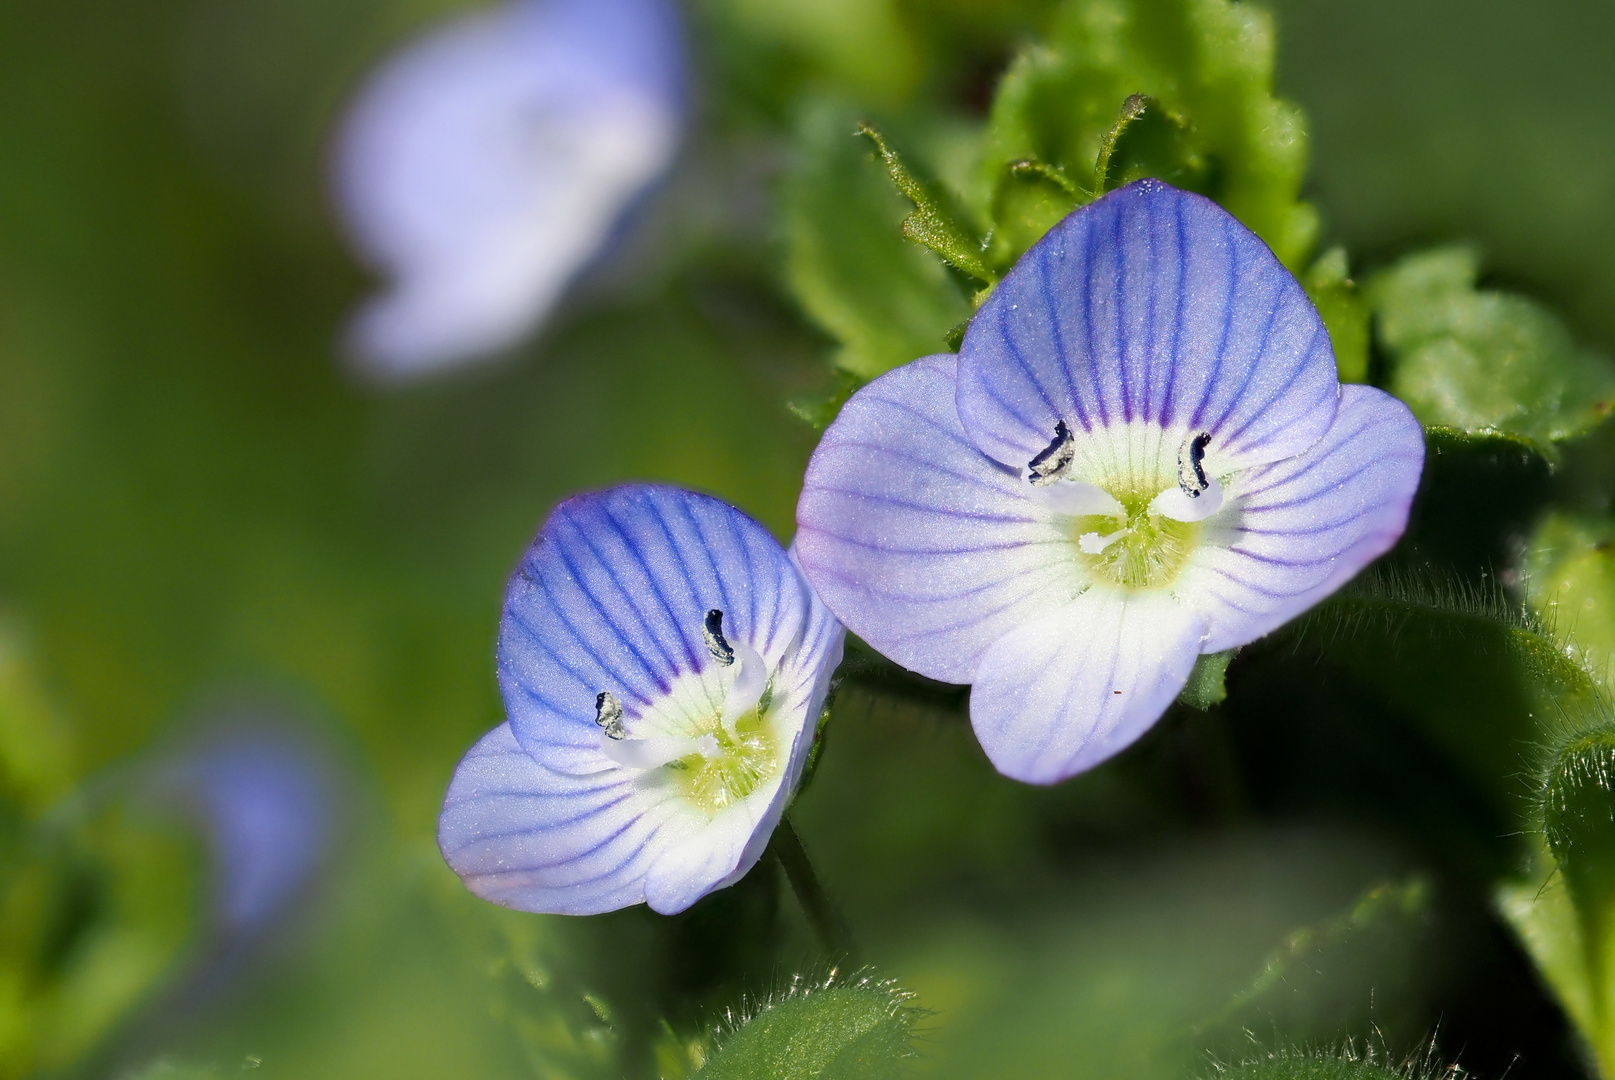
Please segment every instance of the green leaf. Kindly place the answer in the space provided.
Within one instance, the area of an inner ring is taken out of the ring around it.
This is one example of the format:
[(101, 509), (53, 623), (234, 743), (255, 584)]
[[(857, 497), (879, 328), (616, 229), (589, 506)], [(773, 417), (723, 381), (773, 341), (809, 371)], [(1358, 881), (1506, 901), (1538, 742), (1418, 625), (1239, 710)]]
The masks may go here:
[(863, 978), (856, 981), (792, 991), (764, 1002), (753, 1014), (720, 1041), (719, 1050), (695, 1076), (701, 1080), (880, 1080), (897, 1075), (904, 1062), (912, 1056), (912, 1026), (917, 1013), (909, 1004), (910, 996), (890, 983)]
[(1037, 162), (1071, 179), (1083, 192), (1068, 201), (1067, 210), (1102, 191), (1149, 175), (1213, 197), (1261, 236), (1287, 265), (1298, 269), (1313, 245), (1317, 230), (1317, 213), (1298, 198), (1306, 164), (1306, 135), (1301, 111), (1273, 96), (1273, 34), (1270, 16), (1254, 7), (1218, 0), (1072, 0), (1061, 8), (1046, 42), (1023, 51), (1010, 66), (995, 95), (985, 138), (975, 203), (994, 226), (989, 266), (1007, 268), (1037, 237), (1036, 224), (1051, 215), (1061, 196), (1053, 190), (1028, 190), (1020, 162)]
[(1592, 670), (1608, 676), (1615, 668), (1615, 519), (1580, 517), (1552, 512), (1539, 524), (1528, 543), (1523, 576), (1529, 605), (1546, 621), (1557, 628), (1582, 654), (1585, 664)]
[(1578, 347), (1561, 321), (1544, 307), (1520, 295), (1475, 288), (1480, 259), (1472, 247), (1451, 246), (1408, 256), (1370, 281), (1367, 292), (1378, 336), (1391, 362), (1386, 387), (1406, 402), (1423, 423), (1474, 431), (1496, 430), (1530, 441), (1550, 455), (1555, 442), (1588, 432), (1615, 407), (1615, 367), (1608, 359)]
[(859, 123), (858, 132), (872, 142), (893, 183), (916, 208), (902, 222), (903, 235), (933, 251), (956, 268), (989, 285), (996, 283), (997, 275), (988, 270), (981, 259), (982, 244), (979, 240), (969, 237), (950, 212), (944, 208), (937, 193), (917, 178), (879, 132), (867, 123)]
[(1595, 709), (1601, 692), (1597, 682), (1543, 623), (1496, 592), (1476, 589), (1459, 582), (1380, 571), (1368, 574), (1294, 623), (1291, 632), (1377, 691), (1401, 711), (1421, 721), (1428, 736), (1483, 789), (1497, 794), (1501, 807), (1510, 808), (1520, 791), (1520, 747), (1540, 739), (1544, 720), (1570, 710)]
[(1225, 674), (1229, 663), (1238, 650), (1234, 649), (1211, 654), (1201, 654), (1197, 659), (1178, 700), (1186, 705), (1203, 711), (1226, 699)]
[(866, 384), (867, 380), (839, 367), (834, 373), (834, 388), (826, 395), (802, 398), (788, 402), (788, 407), (792, 413), (816, 430), (823, 431), (835, 419), (841, 408), (859, 388)]
[(868, 152), (849, 111), (822, 100), (806, 108), (796, 134), (797, 164), (782, 190), (789, 285), (807, 313), (839, 346), (834, 362), (842, 370), (866, 380), (922, 356), (944, 351), (947, 332), (970, 315), (970, 303), (937, 256), (905, 238), (902, 226), (910, 208)]
[(1370, 316), (1367, 304), (1349, 274), (1348, 260), (1344, 247), (1335, 246), (1327, 251), (1315, 261), (1302, 278), (1302, 283), (1324, 322), (1335, 356), (1339, 378), (1343, 382), (1364, 383), (1369, 381)]
[(1347, 911), (1320, 923), (1299, 928), (1288, 935), (1282, 945), (1269, 954), (1255, 980), (1214, 1017), (1199, 1026), (1204, 1029), (1237, 1016), (1248, 1007), (1282, 985), (1294, 971), (1304, 968), (1314, 970), (1318, 968), (1318, 954), (1325, 949), (1342, 944), (1367, 929), (1399, 919), (1406, 920), (1423, 914), (1428, 907), (1430, 888), (1422, 877), (1414, 876), (1401, 883), (1383, 882), (1366, 889)]
[(1342, 1053), (1291, 1051), (1274, 1052), (1258, 1059), (1217, 1069), (1216, 1080), (1426, 1080), (1434, 1080), (1438, 1077), (1462, 1078), (1463, 1072), (1405, 1066), (1394, 1068), (1369, 1056), (1360, 1055), (1349, 1048)]

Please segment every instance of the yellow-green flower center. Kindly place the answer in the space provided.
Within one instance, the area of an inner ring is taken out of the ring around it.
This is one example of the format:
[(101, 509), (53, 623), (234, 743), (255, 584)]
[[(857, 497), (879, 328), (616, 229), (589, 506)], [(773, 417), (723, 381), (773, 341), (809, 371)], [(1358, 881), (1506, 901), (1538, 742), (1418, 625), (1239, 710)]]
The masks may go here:
[(718, 744), (716, 754), (691, 754), (670, 763), (668, 768), (684, 799), (711, 814), (748, 796), (779, 771), (780, 765), (776, 740), (767, 719), (773, 697), (771, 689), (765, 691), (757, 706), (736, 720), (732, 736), (715, 712), (701, 734), (710, 734)]
[(1081, 516), (1072, 519), (1072, 538), (1077, 550), (1077, 556), (1094, 580), (1129, 589), (1160, 589), (1172, 583), (1182, 571), (1199, 538), (1201, 524), (1179, 521), (1151, 512), (1150, 504), (1157, 492), (1110, 491), (1125, 510), (1125, 516)]

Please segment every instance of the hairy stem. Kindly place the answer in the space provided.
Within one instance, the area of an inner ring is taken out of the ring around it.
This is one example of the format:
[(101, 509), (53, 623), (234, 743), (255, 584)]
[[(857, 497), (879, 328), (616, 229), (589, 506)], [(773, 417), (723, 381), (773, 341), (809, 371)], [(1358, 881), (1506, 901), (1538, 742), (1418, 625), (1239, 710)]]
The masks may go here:
[(818, 880), (805, 848), (788, 817), (783, 816), (770, 841), (770, 848), (778, 860), (801, 907), (826, 952), (850, 965), (856, 963), (856, 951), (844, 919)]

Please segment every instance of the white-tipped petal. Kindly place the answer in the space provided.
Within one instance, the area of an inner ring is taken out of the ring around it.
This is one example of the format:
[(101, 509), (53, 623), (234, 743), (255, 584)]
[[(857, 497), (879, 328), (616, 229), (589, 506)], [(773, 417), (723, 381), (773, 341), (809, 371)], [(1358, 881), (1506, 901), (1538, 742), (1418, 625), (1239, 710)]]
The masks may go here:
[(1004, 775), (1030, 783), (1051, 784), (1097, 765), (1132, 743), (1152, 725), (1179, 694), (1199, 653), (1205, 621), (1160, 592), (1127, 593), (1096, 587), (1055, 612), (1024, 624), (1006, 635), (983, 655), (970, 698), (971, 723), (990, 760)]

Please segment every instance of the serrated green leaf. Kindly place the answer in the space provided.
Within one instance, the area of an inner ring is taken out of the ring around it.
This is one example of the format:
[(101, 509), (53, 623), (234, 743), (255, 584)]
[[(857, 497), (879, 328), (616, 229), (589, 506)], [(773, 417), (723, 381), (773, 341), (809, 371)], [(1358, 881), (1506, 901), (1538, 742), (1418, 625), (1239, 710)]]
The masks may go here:
[(902, 225), (912, 206), (895, 190), (864, 139), (857, 137), (857, 122), (851, 111), (821, 100), (805, 109), (796, 136), (798, 167), (789, 175), (782, 194), (787, 248), (787, 275), (794, 294), (812, 319), (838, 343), (836, 366), (866, 380), (922, 356), (944, 351), (946, 332), (970, 315), (970, 304), (937, 257), (904, 237)]
[(1303, 276), (1302, 283), (1324, 322), (1335, 355), (1338, 376), (1342, 382), (1365, 383), (1369, 378), (1370, 317), (1366, 302), (1349, 274), (1349, 266), (1345, 248), (1337, 246), (1328, 250), (1316, 260)]
[(859, 123), (858, 132), (872, 142), (892, 181), (915, 208), (902, 222), (903, 235), (931, 250), (955, 267), (988, 285), (995, 283), (998, 277), (982, 263), (980, 241), (967, 235), (966, 231), (943, 205), (938, 194), (917, 178), (883, 136), (867, 123)]
[(1061, 8), (1046, 42), (1023, 51), (1009, 67), (995, 97), (985, 138), (977, 201), (994, 228), (988, 263), (997, 270), (1009, 266), (1028, 247), (1028, 214), (1013, 171), (1018, 162), (1035, 161), (1056, 169), (1091, 193), (1150, 175), (1215, 198), (1265, 240), (1285, 264), (1298, 269), (1313, 245), (1317, 230), (1316, 212), (1298, 198), (1307, 160), (1304, 122), (1299, 109), (1273, 96), (1273, 36), (1270, 16), (1252, 6), (1215, 0), (1074, 0)]
[(1615, 669), (1615, 519), (1582, 517), (1553, 512), (1541, 522), (1528, 542), (1523, 573), (1528, 604), (1581, 651), (1588, 668), (1603, 675), (1607, 686)]
[(895, 1075), (912, 1054), (913, 1009), (907, 1005), (908, 996), (885, 982), (861, 981), (793, 993), (769, 1002), (723, 1040), (717, 1052), (695, 1076), (701, 1080), (882, 1080)]
[(1226, 699), (1225, 675), (1228, 665), (1238, 650), (1234, 649), (1211, 654), (1202, 654), (1198, 656), (1178, 700), (1189, 707), (1205, 710)]
[(1555, 442), (1585, 433), (1615, 409), (1615, 367), (1608, 359), (1577, 346), (1564, 324), (1544, 307), (1520, 295), (1476, 288), (1480, 258), (1472, 247), (1451, 246), (1411, 255), (1373, 277), (1366, 290), (1378, 337), (1390, 360), (1387, 387), (1408, 404), (1423, 423), (1473, 431), (1495, 430), (1529, 440), (1551, 456)]

